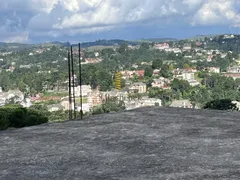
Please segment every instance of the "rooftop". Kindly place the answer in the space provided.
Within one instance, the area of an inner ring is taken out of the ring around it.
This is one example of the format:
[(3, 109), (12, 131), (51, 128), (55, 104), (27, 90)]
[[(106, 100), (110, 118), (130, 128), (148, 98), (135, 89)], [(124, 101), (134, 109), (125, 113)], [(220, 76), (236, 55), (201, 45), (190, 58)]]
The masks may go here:
[(95, 179), (99, 180), (104, 179), (182, 179), (186, 180), (199, 179), (238, 179), (240, 171), (240, 133), (239, 112), (197, 110), (170, 108), (151, 107), (138, 109), (116, 113), (88, 117), (81, 121), (69, 121), (62, 123), (54, 123), (20, 129), (13, 129), (0, 132), (0, 157), (1, 161), (0, 166), (0, 180), (26, 179)]

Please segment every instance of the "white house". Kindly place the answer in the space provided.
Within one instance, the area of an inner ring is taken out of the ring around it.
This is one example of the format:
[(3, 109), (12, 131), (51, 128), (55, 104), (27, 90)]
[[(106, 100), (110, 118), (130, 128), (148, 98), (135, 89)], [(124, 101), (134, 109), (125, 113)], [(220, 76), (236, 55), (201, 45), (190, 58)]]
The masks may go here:
[(135, 90), (139, 93), (146, 93), (147, 92), (147, 88), (145, 83), (138, 82), (140, 83), (133, 83), (129, 88), (129, 90)]
[[(81, 92), (82, 90), (82, 96), (86, 96), (93, 91), (92, 90), (92, 89), (90, 85), (84, 85), (75, 87), (74, 88), (75, 92), (75, 96), (78, 97), (79, 97)], [(80, 92), (80, 86), (81, 88), (82, 89)], [(72, 93), (73, 91), (73, 86), (72, 88)]]
[(174, 101), (173, 101), (171, 105), (170, 106), (170, 107), (185, 108), (193, 108), (193, 106), (189, 100), (176, 100)]

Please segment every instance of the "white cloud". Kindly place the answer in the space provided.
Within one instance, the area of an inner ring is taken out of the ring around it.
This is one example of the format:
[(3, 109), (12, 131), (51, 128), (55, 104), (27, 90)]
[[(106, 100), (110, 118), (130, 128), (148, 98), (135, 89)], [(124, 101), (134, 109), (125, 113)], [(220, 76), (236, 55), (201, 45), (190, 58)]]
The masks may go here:
[(16, 35), (13, 35), (7, 38), (4, 38), (3, 41), (9, 43), (17, 42), (18, 43), (23, 43), (28, 42), (28, 32), (22, 32), (24, 33), (20, 33)]
[(196, 25), (223, 25), (221, 24), (233, 25), (235, 20), (239, 15), (239, 13), (236, 8), (236, 6), (237, 0), (208, 0), (198, 11), (195, 15), (193, 20), (193, 24)]
[[(240, 4), (239, 0), (21, 0), (8, 0), (1, 3), (0, 13), (5, 13), (15, 12), (15, 16), (9, 17), (0, 17), (0, 24), (7, 31), (13, 31), (21, 36), (24, 32), (29, 32), (29, 35), (36, 34), (57, 37), (67, 34), (73, 35), (78, 34), (92, 33), (110, 30), (116, 28), (124, 27), (153, 21), (155, 23), (161, 22), (162, 26), (164, 26), (164, 21), (169, 22), (174, 22), (180, 18), (182, 23), (188, 23), (195, 26), (226, 25), (235, 25), (240, 23), (240, 17), (239, 10)], [(21, 17), (19, 14), (21, 11)]]

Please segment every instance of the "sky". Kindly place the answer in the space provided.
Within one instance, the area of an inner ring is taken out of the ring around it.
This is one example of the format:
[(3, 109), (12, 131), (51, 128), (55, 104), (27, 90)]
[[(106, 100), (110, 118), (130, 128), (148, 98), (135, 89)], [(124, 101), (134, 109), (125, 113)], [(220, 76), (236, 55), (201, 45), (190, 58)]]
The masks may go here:
[(240, 33), (240, 0), (0, 0), (0, 42), (7, 42), (30, 43), (38, 43), (54, 41), (69, 42), (81, 42), (92, 41), (100, 39), (120, 39), (133, 40), (145, 38), (166, 38), (170, 37), (179, 39), (191, 37), (197, 35), (221, 34)]

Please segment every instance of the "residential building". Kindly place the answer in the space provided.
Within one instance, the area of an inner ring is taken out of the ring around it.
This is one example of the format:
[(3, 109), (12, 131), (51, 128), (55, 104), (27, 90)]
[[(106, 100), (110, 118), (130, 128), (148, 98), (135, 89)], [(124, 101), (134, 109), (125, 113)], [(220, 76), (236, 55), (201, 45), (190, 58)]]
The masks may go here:
[(75, 96), (78, 97), (79, 97), (81, 92), (82, 92), (82, 96), (88, 96), (88, 94), (92, 92), (92, 89), (90, 85), (84, 85), (80, 86), (74, 87), (75, 92)]
[(212, 62), (212, 60), (213, 56), (211, 55), (210, 54), (207, 58), (207, 62)]
[(147, 87), (145, 83), (139, 82), (137, 83), (132, 83), (134, 84), (130, 85), (129, 90), (133, 90), (134, 92), (141, 93), (146, 93), (147, 91)]
[(210, 67), (206, 68), (207, 71), (211, 73), (220, 73), (220, 67)]
[(185, 108), (193, 108), (193, 106), (189, 100), (176, 100), (174, 101), (173, 101), (171, 105), (170, 106), (170, 107)]
[(145, 70), (138, 70), (134, 72), (136, 73), (135, 74), (139, 77), (144, 77)]
[(134, 76), (135, 72), (136, 71), (130, 71), (126, 70), (124, 71), (120, 71), (121, 75), (121, 78), (126, 79), (132, 78)]
[(233, 67), (228, 67), (227, 69), (227, 73), (240, 73), (240, 66), (231, 66)]
[(192, 86), (196, 86), (200, 84), (197, 80), (195, 80), (194, 74), (195, 70), (190, 68), (191, 69), (185, 69), (177, 70), (177, 73), (175, 70), (175, 76), (174, 76), (175, 78), (184, 80), (188, 81), (188, 83)]
[(102, 104), (102, 97), (101, 92), (97, 89), (95, 90), (94, 90), (88, 94), (87, 105), (88, 103), (91, 108), (98, 105)]
[(183, 51), (188, 51), (192, 49), (191, 44), (184, 44), (183, 49)]
[(170, 80), (163, 77), (158, 78), (160, 79), (153, 79), (153, 81), (151, 85), (153, 86), (151, 87), (156, 87), (164, 89), (170, 89), (169, 83), (170, 85)]
[(124, 101), (126, 109), (127, 110), (135, 109), (138, 108), (142, 107), (155, 106), (162, 106), (162, 102), (161, 99), (152, 98), (144, 97), (140, 99), (130, 100), (126, 100)]
[(183, 72), (180, 74), (176, 75), (176, 78), (181, 79), (188, 81), (192, 81), (195, 80), (194, 77), (194, 73), (192, 72)]
[(95, 57), (99, 57), (100, 56), (99, 52), (96, 52), (94, 53)]
[(64, 110), (64, 106), (60, 104), (54, 104), (52, 105), (48, 105), (47, 108), (49, 112), (60, 111), (60, 110)]
[(160, 50), (164, 50), (169, 48), (169, 44), (168, 43), (165, 43), (161, 44), (155, 44), (154, 48)]
[(159, 69), (154, 69), (153, 72), (153, 76), (158, 76), (160, 71)]
[(239, 79), (240, 77), (240, 73), (223, 73), (223, 75), (227, 77), (232, 77), (235, 81), (235, 79)]

